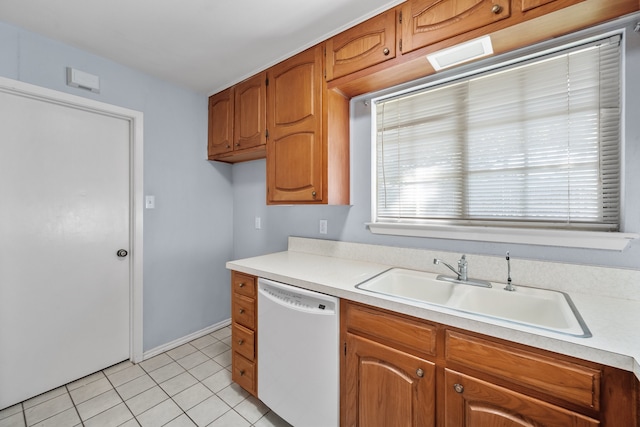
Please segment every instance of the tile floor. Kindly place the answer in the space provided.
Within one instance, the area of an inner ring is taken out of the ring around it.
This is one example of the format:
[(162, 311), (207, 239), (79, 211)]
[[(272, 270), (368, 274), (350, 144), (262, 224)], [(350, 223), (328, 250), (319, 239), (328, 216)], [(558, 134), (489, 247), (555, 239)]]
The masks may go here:
[(90, 427), (131, 426), (154, 427), (166, 426), (173, 427), (193, 426), (224, 427), (291, 427), (258, 400), (231, 381), (230, 326), (221, 329), (135, 365), (128, 361), (119, 364), (0, 411), (0, 427), (66, 427), (83, 426)]

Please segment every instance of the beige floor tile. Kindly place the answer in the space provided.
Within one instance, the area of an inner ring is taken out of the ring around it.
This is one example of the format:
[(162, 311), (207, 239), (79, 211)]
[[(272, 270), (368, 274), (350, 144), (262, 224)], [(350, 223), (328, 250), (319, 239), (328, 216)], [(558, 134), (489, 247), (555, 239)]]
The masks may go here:
[(189, 370), (190, 374), (200, 381), (201, 381), (210, 376), (224, 369), (221, 365), (216, 362), (212, 360), (209, 360)]
[(113, 388), (76, 406), (82, 420), (87, 420), (123, 402), (118, 394)]
[(264, 415), (269, 412), (269, 408), (260, 401), (254, 397), (250, 396), (234, 408), (235, 412), (236, 411), (252, 424), (258, 421)]
[(183, 414), (164, 425), (166, 426), (163, 427), (195, 427), (196, 425), (193, 421), (192, 422), (186, 414)]
[(231, 366), (232, 360), (232, 354), (231, 350), (229, 350), (213, 358), (214, 360), (222, 366), (225, 367)]
[(230, 350), (230, 346), (227, 345), (219, 341), (215, 343), (213, 343), (213, 344), (203, 348), (199, 351), (201, 351), (206, 355), (211, 358), (213, 358), (229, 350)]
[(122, 403), (107, 410), (84, 422), (84, 427), (116, 427), (123, 424), (129, 420), (133, 419), (133, 415), (129, 410), (124, 403)]
[(196, 379), (187, 372), (184, 372), (160, 384), (164, 391), (171, 396), (172, 396), (190, 387), (199, 381)]
[(187, 343), (166, 352), (167, 355), (175, 360), (180, 359), (198, 350), (193, 346)]
[(214, 395), (205, 400), (194, 407), (187, 411), (187, 415), (200, 427), (206, 426), (230, 410), (232, 409), (218, 397)]
[(232, 327), (228, 326), (213, 332), (210, 335), (219, 340), (223, 339), (227, 337), (231, 336), (231, 328)]
[(183, 412), (172, 400), (168, 399), (153, 407), (136, 417), (142, 427), (153, 427), (162, 426), (182, 414)]
[(134, 365), (131, 361), (127, 360), (124, 361), (107, 368), (103, 370), (104, 374), (108, 376), (121, 370), (125, 369)]
[(23, 402), (23, 405), (25, 410), (32, 407), (42, 403), (46, 401), (62, 395), (67, 393), (67, 389), (63, 386), (62, 386), (39, 395), (32, 398)]
[(65, 388), (64, 394), (63, 394), (31, 407), (25, 410), (25, 416), (28, 427), (29, 426), (33, 425), (73, 407), (73, 403)]
[(67, 384), (67, 390), (71, 391), (88, 384), (106, 377), (102, 371), (100, 371), (82, 378), (71, 383)]
[(54, 416), (33, 425), (33, 427), (71, 427), (78, 426), (82, 424), (80, 418), (77, 413), (75, 408), (70, 408)]
[(25, 427), (24, 415), (21, 410), (20, 412), (0, 418), (0, 427)]
[(231, 372), (225, 369), (224, 369), (202, 381), (203, 384), (213, 392), (217, 393), (222, 390), (228, 386), (232, 383), (231, 376)]
[(140, 425), (136, 419), (134, 418), (133, 418), (118, 426), (119, 427), (140, 427)]
[(190, 342), (190, 344), (194, 346), (195, 348), (200, 349), (217, 342), (217, 339), (208, 334), (201, 337)]
[(133, 414), (137, 416), (144, 412), (170, 398), (158, 385), (152, 388), (130, 399), (125, 402)]
[(205, 362), (211, 359), (203, 353), (199, 351), (195, 352), (190, 354), (182, 358), (177, 360), (177, 363), (181, 365), (184, 368), (188, 370)]
[(230, 406), (234, 407), (240, 403), (247, 398), (251, 394), (235, 383), (233, 383), (228, 386), (216, 394)]
[(201, 383), (198, 383), (172, 397), (173, 399), (185, 412), (214, 394), (211, 391)]
[(22, 404), (20, 403), (10, 407), (0, 410), (0, 420), (1, 420), (8, 417), (18, 413), (22, 413)]
[(145, 374), (116, 388), (123, 400), (127, 400), (157, 385), (156, 383), (149, 375)]
[(107, 378), (103, 376), (97, 380), (86, 384), (76, 388), (70, 391), (71, 398), (72, 398), (75, 405), (78, 405), (99, 395), (109, 390), (112, 390), (113, 388), (110, 382)]
[(146, 374), (146, 372), (138, 365), (133, 365), (126, 368), (111, 374), (107, 374), (108, 379), (112, 383), (115, 388), (134, 379)]
[(249, 427), (252, 425), (236, 412), (232, 410), (226, 413), (214, 421), (213, 423), (209, 424), (209, 427)]
[(161, 383), (182, 373), (186, 371), (176, 362), (171, 362), (171, 363), (160, 368), (150, 372), (149, 374), (157, 383)]
[(162, 353), (149, 359), (145, 360), (139, 364), (145, 371), (150, 372), (168, 364), (174, 361), (164, 353)]

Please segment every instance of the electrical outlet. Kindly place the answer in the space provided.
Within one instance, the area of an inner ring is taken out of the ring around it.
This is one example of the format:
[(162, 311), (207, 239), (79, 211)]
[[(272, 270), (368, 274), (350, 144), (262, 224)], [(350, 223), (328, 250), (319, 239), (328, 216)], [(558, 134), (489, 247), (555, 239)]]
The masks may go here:
[(322, 218), (319, 222), (319, 233), (322, 234), (327, 234), (328, 228), (328, 221), (323, 219)]
[(154, 209), (155, 207), (155, 196), (151, 195), (147, 195), (146, 197), (145, 195), (145, 208), (148, 209)]
[(256, 216), (255, 219), (255, 229), (261, 229), (261, 217)]

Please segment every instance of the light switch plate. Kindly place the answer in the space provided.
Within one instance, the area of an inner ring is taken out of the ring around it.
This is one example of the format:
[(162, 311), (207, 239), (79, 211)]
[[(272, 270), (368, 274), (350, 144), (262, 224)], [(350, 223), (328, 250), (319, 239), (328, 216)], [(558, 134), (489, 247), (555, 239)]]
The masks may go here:
[(321, 219), (319, 222), (319, 233), (322, 234), (327, 234), (328, 226), (328, 221), (324, 219)]
[(147, 195), (149, 196), (145, 196), (145, 208), (148, 209), (154, 209), (155, 207), (155, 196), (151, 195)]

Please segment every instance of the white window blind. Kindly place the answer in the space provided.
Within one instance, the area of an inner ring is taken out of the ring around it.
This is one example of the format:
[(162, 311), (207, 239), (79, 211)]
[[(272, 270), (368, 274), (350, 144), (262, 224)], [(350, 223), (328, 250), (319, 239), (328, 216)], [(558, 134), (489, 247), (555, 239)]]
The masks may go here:
[(620, 195), (620, 168), (621, 66), (620, 37), (616, 36), (444, 84), (375, 101), (376, 150), (375, 161), (375, 205), (374, 222), (393, 222), (532, 227), (617, 231), (619, 227)]

